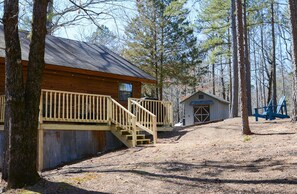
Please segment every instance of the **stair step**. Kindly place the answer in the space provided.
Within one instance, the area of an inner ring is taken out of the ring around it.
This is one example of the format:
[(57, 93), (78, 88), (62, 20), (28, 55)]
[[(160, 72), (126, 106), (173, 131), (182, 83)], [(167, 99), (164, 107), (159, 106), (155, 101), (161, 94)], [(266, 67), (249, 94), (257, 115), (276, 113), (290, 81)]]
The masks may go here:
[[(145, 135), (137, 135), (137, 139), (145, 139)], [(126, 135), (127, 140), (132, 140), (132, 135)]]
[(122, 135), (130, 135), (131, 134), (130, 131), (126, 130), (119, 130), (119, 133)]
[(137, 139), (136, 141), (137, 145), (150, 144), (150, 139)]
[[(124, 129), (119, 127), (118, 126), (116, 130), (121, 133), (122, 131), (123, 133), (128, 132), (130, 134), (129, 130)], [(139, 134), (141, 132), (138, 130), (136, 130), (136, 134)]]

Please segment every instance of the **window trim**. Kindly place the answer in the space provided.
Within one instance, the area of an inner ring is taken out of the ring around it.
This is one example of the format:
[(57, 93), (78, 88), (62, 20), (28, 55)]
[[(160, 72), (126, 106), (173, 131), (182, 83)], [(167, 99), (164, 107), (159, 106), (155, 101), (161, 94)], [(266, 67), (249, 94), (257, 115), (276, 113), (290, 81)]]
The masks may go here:
[(134, 88), (133, 83), (129, 82), (119, 82), (118, 87), (118, 97), (119, 101), (124, 102), (128, 100), (129, 99), (124, 100), (120, 99), (120, 95), (121, 97), (120, 92), (130, 92), (128, 91), (126, 91), (120, 90), (120, 85), (123, 84), (130, 84), (132, 88), (131, 93), (130, 91), (131, 94), (130, 98), (131, 97), (133, 97), (133, 89), (134, 91), (133, 86)]

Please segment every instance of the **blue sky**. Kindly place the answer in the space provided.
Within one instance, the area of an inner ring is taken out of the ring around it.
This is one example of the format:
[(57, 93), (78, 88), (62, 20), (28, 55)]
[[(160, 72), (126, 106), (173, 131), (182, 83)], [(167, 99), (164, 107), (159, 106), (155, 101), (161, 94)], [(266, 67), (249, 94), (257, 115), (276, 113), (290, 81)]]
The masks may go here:
[[(112, 10), (111, 14), (112, 14), (114, 18), (108, 17), (98, 22), (108, 27), (109, 29), (120, 37), (123, 36), (124, 32), (125, 24), (126, 26), (128, 20), (137, 14), (136, 5), (136, 0), (129, 0), (127, 1), (121, 1), (117, 3), (109, 5), (111, 6), (109, 7), (104, 7), (104, 9), (110, 9)], [(88, 21), (84, 21), (79, 25), (71, 27), (63, 28), (62, 28), (55, 33), (56, 36), (58, 36), (71, 39), (82, 40), (82, 35), (87, 35), (96, 30), (96, 26)], [(194, 22), (196, 15), (196, 13), (192, 6), (197, 6), (198, 4), (194, 4), (192, 0), (191, 0), (187, 3), (186, 7), (190, 9), (191, 11), (190, 15), (189, 16), (189, 21)], [(98, 12), (100, 11), (99, 9)]]

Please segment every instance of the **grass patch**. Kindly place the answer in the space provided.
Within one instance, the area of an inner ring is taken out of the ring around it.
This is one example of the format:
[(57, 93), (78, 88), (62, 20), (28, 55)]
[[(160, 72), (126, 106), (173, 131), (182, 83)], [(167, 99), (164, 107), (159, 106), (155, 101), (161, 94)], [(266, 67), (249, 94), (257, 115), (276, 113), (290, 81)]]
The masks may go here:
[(251, 136), (247, 135), (245, 135), (244, 138), (244, 142), (252, 141), (251, 140)]

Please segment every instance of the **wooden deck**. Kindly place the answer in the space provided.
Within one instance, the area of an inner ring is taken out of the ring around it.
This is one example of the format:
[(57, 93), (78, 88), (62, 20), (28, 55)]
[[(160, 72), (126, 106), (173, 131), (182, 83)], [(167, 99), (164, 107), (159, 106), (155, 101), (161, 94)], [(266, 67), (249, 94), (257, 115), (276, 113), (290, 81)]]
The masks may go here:
[[(38, 136), (39, 142), (44, 142), (44, 130), (75, 130), (98, 131), (110, 131), (121, 141), (128, 147), (133, 147), (144, 144), (150, 143), (150, 139), (148, 139), (141, 132), (152, 135), (154, 144), (157, 143), (157, 127), (165, 128), (172, 127), (173, 122), (172, 115), (172, 106), (170, 102), (139, 99), (128, 99), (128, 110), (110, 96), (102, 95), (70, 92), (50, 90), (42, 90), (40, 102), (39, 129), (39, 134)], [(0, 130), (3, 130), (5, 103), (5, 97), (0, 95)], [(39, 143), (39, 165), (42, 169), (43, 163), (43, 143)]]

